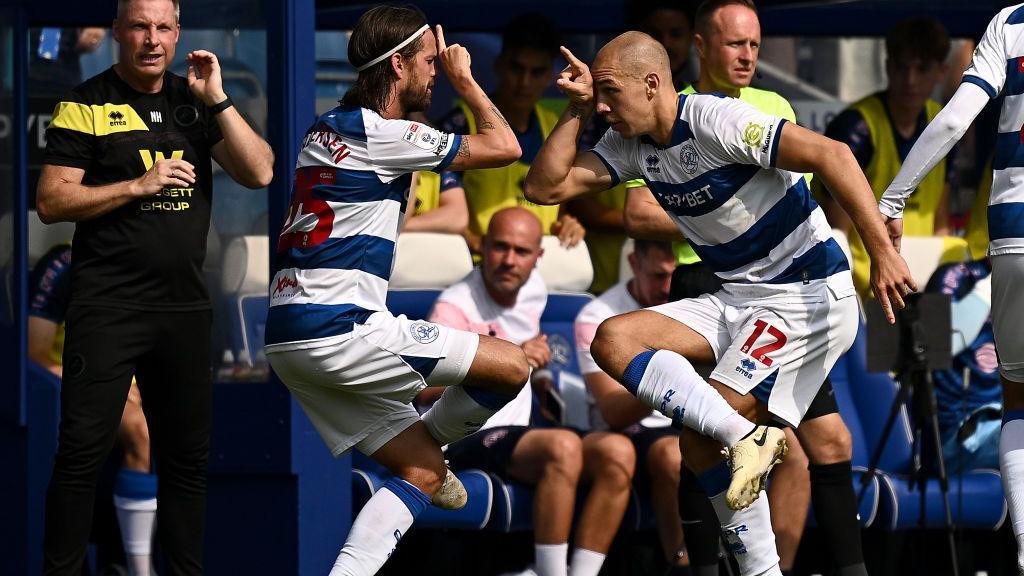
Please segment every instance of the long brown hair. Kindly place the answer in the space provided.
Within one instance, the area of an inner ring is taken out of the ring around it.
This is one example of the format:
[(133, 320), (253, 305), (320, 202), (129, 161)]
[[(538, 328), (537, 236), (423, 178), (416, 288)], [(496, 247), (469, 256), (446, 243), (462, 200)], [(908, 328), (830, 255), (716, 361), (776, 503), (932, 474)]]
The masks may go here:
[[(356, 68), (380, 56), (410, 36), (427, 23), (425, 14), (414, 6), (379, 6), (366, 11), (356, 23), (348, 43), (348, 60)], [(380, 62), (360, 72), (354, 84), (346, 93), (340, 102), (344, 105), (364, 107), (383, 114), (391, 87), (397, 79), (392, 70), (390, 57)], [(422, 36), (398, 51), (404, 60), (411, 60), (423, 47)]]

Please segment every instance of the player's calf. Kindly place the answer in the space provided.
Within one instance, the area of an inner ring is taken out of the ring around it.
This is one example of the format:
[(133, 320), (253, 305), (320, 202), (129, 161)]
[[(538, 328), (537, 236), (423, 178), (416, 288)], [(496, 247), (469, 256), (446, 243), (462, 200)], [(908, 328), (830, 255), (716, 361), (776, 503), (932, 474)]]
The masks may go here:
[(529, 367), (522, 349), (510, 343), (481, 335), (477, 350), (464, 383), (451, 383), (459, 385), (449, 385), (440, 398), (422, 417), (432, 436), (443, 445), (459, 440), (480, 429), (487, 419), (516, 397), (527, 381), (529, 374)]

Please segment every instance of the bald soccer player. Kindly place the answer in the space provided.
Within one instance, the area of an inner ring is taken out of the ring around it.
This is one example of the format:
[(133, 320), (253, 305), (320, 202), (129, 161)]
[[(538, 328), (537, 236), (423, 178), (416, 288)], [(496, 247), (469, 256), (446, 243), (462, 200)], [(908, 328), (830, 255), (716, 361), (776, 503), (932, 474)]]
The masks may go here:
[[(784, 462), (773, 471), (772, 481), (767, 491), (783, 572), (792, 568), (804, 528), (809, 500), (813, 500), (817, 522), (828, 545), (835, 568), (845, 576), (866, 576), (861, 543), (856, 497), (852, 484), (852, 439), (839, 414), (831, 384), (827, 379), (803, 416), (799, 435), (787, 430), (787, 440), (790, 450)], [(752, 88), (761, 44), (761, 26), (753, 0), (707, 0), (699, 5), (695, 18), (695, 42), (700, 58), (700, 76), (697, 82), (684, 88), (682, 94), (719, 93), (742, 100), (764, 113), (796, 122), (795, 112), (787, 100), (775, 92)], [(718, 573), (718, 522), (705, 503), (697, 479), (684, 470), (680, 487), (680, 507), (691, 562), (699, 576)], [(663, 240), (680, 240), (682, 236), (677, 226), (641, 179), (626, 184), (629, 189), (625, 211), (626, 230), (631, 237)], [(708, 265), (700, 261), (687, 241), (674, 244), (680, 265), (673, 277), (673, 300), (718, 289), (701, 287), (705, 283), (719, 284)], [(837, 439), (827, 445), (834, 449), (820, 453), (801, 449), (808, 435), (827, 435)]]
[[(601, 324), (591, 350), (599, 365), (645, 402), (687, 428), (683, 434), (683, 454), (710, 497), (743, 575), (780, 574), (767, 500), (760, 497), (769, 470), (786, 452), (785, 434), (778, 427), (763, 425), (770, 420), (797, 427), (832, 366), (855, 338), (858, 311), (849, 266), (822, 213), (811, 198), (802, 173), (814, 172), (830, 185), (866, 240), (873, 261), (872, 284), (890, 321), (894, 321), (892, 305), (903, 306), (902, 296), (916, 289), (906, 265), (889, 241), (870, 189), (848, 148), (778, 117), (767, 115), (740, 101), (710, 94), (676, 95), (665, 49), (644, 33), (628, 32), (611, 41), (597, 55), (593, 71), (563, 48), (570, 63), (555, 82), (571, 101), (527, 176), (526, 193), (536, 203), (557, 203), (613, 186), (622, 179), (642, 178), (706, 264), (725, 282), (720, 291), (614, 317)], [(612, 128), (592, 151), (577, 153), (576, 138), (595, 106)], [(709, 383), (696, 374), (690, 362), (716, 364)], [(808, 437), (815, 450), (829, 450), (836, 437)]]

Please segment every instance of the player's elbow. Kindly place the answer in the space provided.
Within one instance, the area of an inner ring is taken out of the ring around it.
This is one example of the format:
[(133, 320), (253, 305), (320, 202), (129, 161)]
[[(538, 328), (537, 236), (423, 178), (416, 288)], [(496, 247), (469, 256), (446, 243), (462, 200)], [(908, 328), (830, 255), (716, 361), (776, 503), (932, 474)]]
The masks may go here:
[(521, 148), (517, 140), (514, 137), (510, 139), (503, 139), (499, 145), (494, 150), (497, 162), (499, 166), (506, 166), (518, 160), (522, 154)]
[(559, 203), (558, 185), (546, 181), (531, 169), (524, 182), (524, 195), (526, 199), (533, 203), (541, 205), (551, 205)]
[(44, 224), (52, 224), (61, 221), (60, 215), (57, 210), (56, 194), (41, 184), (37, 190), (36, 212), (39, 218)]

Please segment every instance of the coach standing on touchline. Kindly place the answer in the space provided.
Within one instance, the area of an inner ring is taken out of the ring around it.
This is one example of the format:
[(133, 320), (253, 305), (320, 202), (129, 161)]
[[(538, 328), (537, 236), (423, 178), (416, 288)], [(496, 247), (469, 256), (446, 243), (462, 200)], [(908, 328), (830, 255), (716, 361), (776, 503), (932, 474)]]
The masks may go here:
[(74, 89), (58, 104), (47, 134), (47, 148), (38, 188), (38, 212), (43, 222), (77, 221), (73, 246), (71, 303), (68, 311), (59, 444), (47, 496), (44, 544), (44, 574), (79, 574), (91, 526), (95, 486), (102, 465), (112, 446), (133, 373), (137, 377), (149, 423), (159, 487), (158, 523), (166, 575), (202, 573), (207, 458), (211, 411), (210, 345), (211, 307), (202, 272), (212, 195), (211, 156), (239, 183), (256, 189), (270, 184), (274, 157), (269, 146), (247, 125), (224, 92), (217, 56), (201, 49), (188, 54), (188, 79), (168, 72), (180, 31), (177, 0), (119, 0), (112, 30), (119, 47), (118, 63)]

